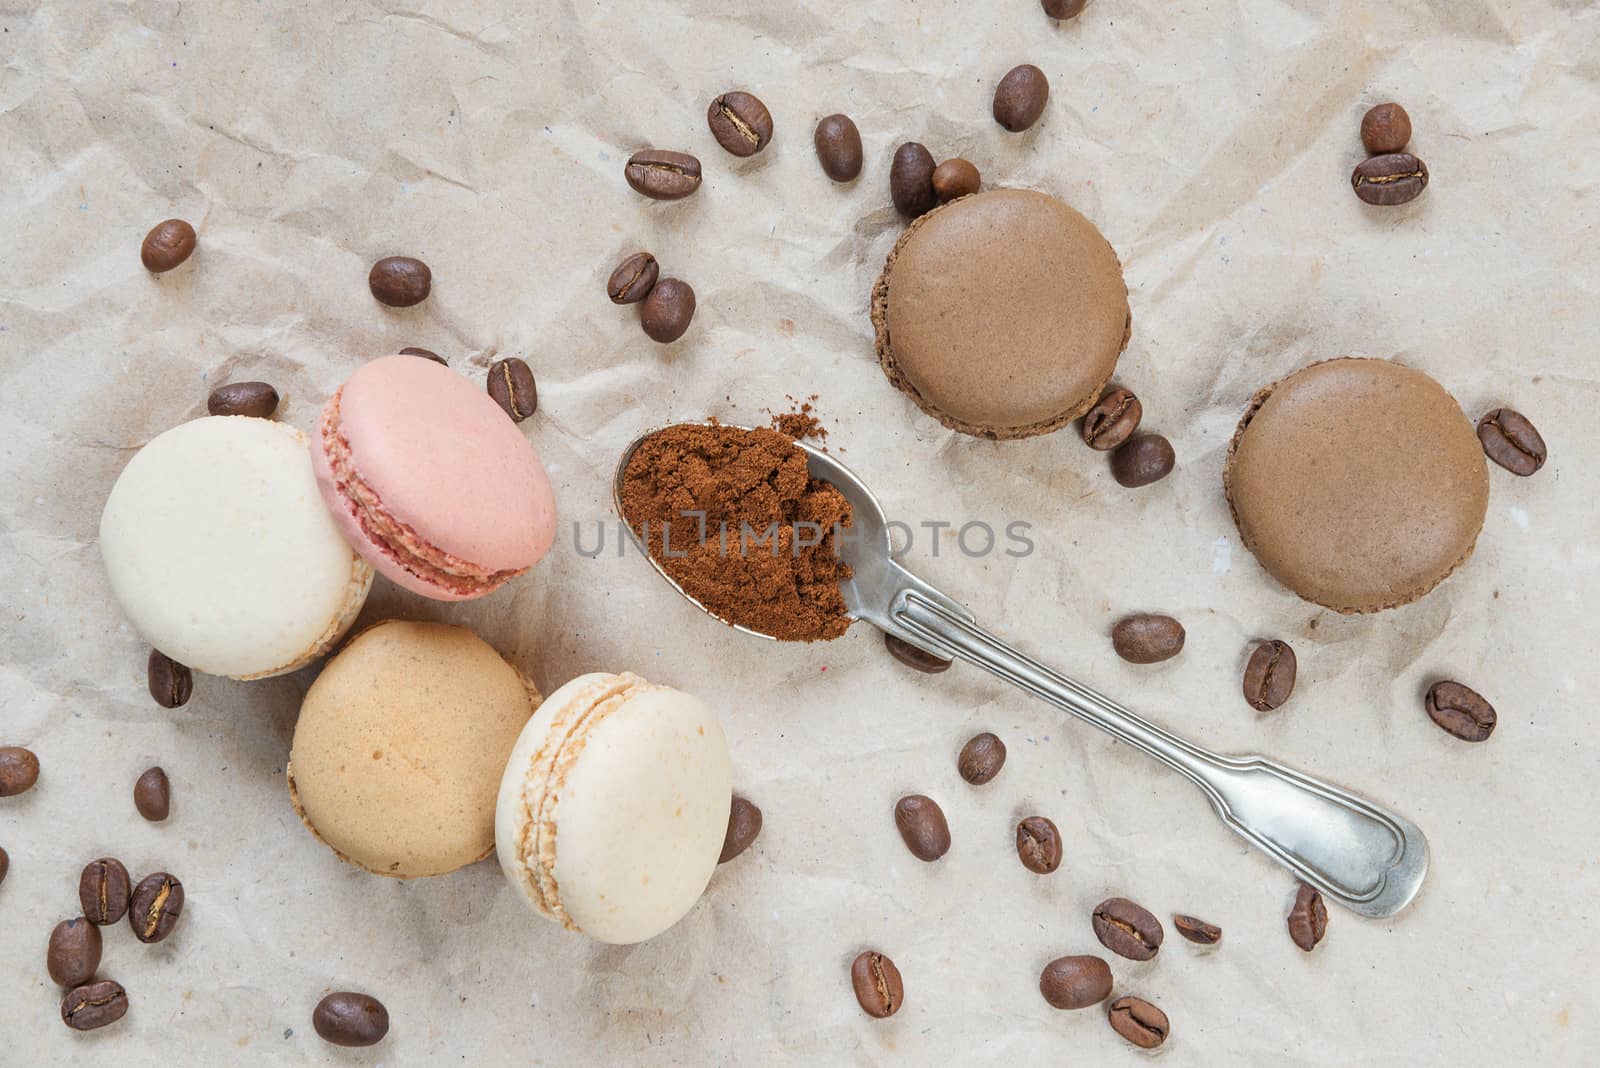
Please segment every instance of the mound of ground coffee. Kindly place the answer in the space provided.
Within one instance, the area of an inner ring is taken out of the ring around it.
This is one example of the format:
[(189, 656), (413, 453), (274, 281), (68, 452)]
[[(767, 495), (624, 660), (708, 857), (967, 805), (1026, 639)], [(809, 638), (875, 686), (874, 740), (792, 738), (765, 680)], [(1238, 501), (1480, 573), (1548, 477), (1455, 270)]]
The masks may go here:
[(808, 476), (805, 454), (790, 437), (775, 430), (683, 424), (657, 431), (638, 446), (625, 469), (619, 503), (623, 517), (659, 565), (688, 594), (724, 620), (785, 640), (813, 641), (839, 637), (850, 624), (838, 582), (851, 576), (849, 568), (837, 558), (835, 539), (839, 528), (851, 524), (851, 506), (834, 486)]

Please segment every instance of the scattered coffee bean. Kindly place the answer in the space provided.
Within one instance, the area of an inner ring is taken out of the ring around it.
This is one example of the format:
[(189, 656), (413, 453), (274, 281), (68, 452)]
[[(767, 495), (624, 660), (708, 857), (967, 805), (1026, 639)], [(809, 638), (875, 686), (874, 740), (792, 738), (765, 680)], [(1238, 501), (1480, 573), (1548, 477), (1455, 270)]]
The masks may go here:
[(9, 871), (9, 856), (6, 850), (0, 846), (0, 883), (3, 883)]
[(137, 810), (144, 819), (154, 822), (160, 822), (167, 818), (170, 808), (170, 784), (167, 776), (163, 769), (157, 766), (147, 769), (136, 781), (133, 792), (134, 802)]
[(873, 1018), (885, 1018), (897, 1012), (903, 1003), (904, 994), (902, 977), (891, 959), (875, 951), (868, 950), (858, 955), (852, 963), (851, 978), (856, 998), (864, 1011)]
[(335, 992), (324, 997), (314, 1009), (312, 1023), (317, 1034), (331, 1044), (343, 1047), (365, 1047), (374, 1045), (386, 1037), (390, 1024), (387, 1010), (381, 1002), (368, 995), (352, 992)]
[(981, 186), (981, 177), (977, 168), (966, 159), (954, 158), (939, 164), (932, 173), (931, 180), (937, 198), (942, 203), (964, 196), (977, 193)]
[(1242, 687), (1245, 700), (1258, 711), (1274, 711), (1286, 702), (1292, 692), (1296, 679), (1297, 660), (1293, 650), (1286, 642), (1275, 639), (1259, 643), (1248, 660), (1243, 676)]
[(743, 797), (735, 795), (732, 800), (728, 825), (722, 849), (718, 860), (719, 864), (728, 862), (744, 852), (754, 841), (762, 829), (763, 818), (760, 808)]
[(1055, 824), (1047, 818), (1039, 816), (1030, 816), (1019, 822), (1016, 831), (1016, 849), (1024, 867), (1037, 874), (1051, 874), (1060, 866), (1063, 851), (1061, 837)]
[(624, 177), (635, 191), (651, 199), (667, 201), (676, 200), (689, 196), (699, 188), (702, 178), (700, 161), (692, 155), (671, 151), (647, 149), (636, 153), (627, 161)]
[(180, 219), (169, 219), (157, 224), (148, 232), (141, 245), (141, 260), (145, 268), (152, 273), (164, 273), (177, 267), (187, 260), (195, 250), (197, 243), (197, 234), (188, 222)]
[(105, 926), (119, 922), (128, 911), (131, 894), (131, 881), (124, 865), (114, 858), (101, 858), (89, 863), (82, 871), (79, 884), (79, 901), (84, 914), (94, 925)]
[(182, 913), (184, 902), (184, 892), (181, 884), (175, 877), (163, 872), (158, 872), (143, 879), (134, 889), (129, 907), (129, 920), (136, 937), (143, 943), (159, 943), (170, 935)]
[(175, 661), (156, 650), (152, 650), (147, 661), (148, 685), (149, 691), (158, 704), (169, 709), (183, 706), (191, 698), (193, 686), (192, 672), (188, 667)]
[(1092, 919), (1092, 926), (1097, 937), (1106, 948), (1119, 955), (1137, 961), (1147, 961), (1153, 959), (1159, 951), (1164, 935), (1162, 925), (1152, 913), (1128, 899), (1117, 897), (1102, 902), (1094, 908)]
[(431, 293), (431, 270), (423, 261), (402, 255), (382, 258), (374, 264), (369, 274), (369, 287), (374, 297), (382, 304), (392, 307), (409, 307), (424, 301)]
[(719, 95), (708, 107), (708, 124), (717, 142), (728, 152), (738, 157), (750, 157), (763, 150), (771, 141), (773, 134), (773, 120), (767, 107), (754, 95), (740, 90)]
[(1497, 723), (1497, 713), (1491, 704), (1475, 691), (1455, 681), (1440, 681), (1432, 684), (1425, 697), (1425, 708), (1429, 716), (1439, 727), (1455, 737), (1468, 742), (1482, 742), (1491, 735)]
[(659, 266), (655, 257), (649, 252), (642, 251), (629, 256), (617, 265), (607, 281), (607, 294), (612, 303), (620, 305), (635, 303), (644, 300), (658, 280)]
[(1140, 1048), (1149, 1049), (1159, 1047), (1165, 1040), (1170, 1032), (1170, 1023), (1165, 1013), (1154, 1005), (1140, 998), (1128, 996), (1117, 999), (1109, 1006), (1108, 1017), (1111, 1027), (1126, 1040)]
[(975, 736), (966, 743), (958, 756), (958, 772), (965, 781), (973, 785), (984, 785), (996, 777), (1005, 763), (1007, 751), (1003, 741), (993, 733), (985, 732)]
[(895, 208), (904, 216), (915, 218), (936, 207), (938, 197), (931, 182), (936, 163), (927, 148), (919, 143), (908, 142), (899, 146), (892, 160), (890, 172), (890, 194)]
[(1357, 196), (1366, 203), (1381, 206), (1389, 206), (1403, 204), (1417, 197), (1427, 186), (1429, 179), (1428, 169), (1421, 159), (1407, 153), (1391, 153), (1371, 157), (1358, 164), (1352, 175), (1352, 186)]
[(657, 282), (640, 306), (641, 325), (644, 331), (651, 339), (663, 344), (674, 342), (683, 336), (690, 326), (696, 307), (695, 293), (689, 284), (676, 278), (668, 277)]
[(1210, 946), (1218, 944), (1222, 937), (1222, 930), (1218, 926), (1185, 914), (1174, 914), (1173, 921), (1175, 928), (1182, 937), (1193, 943)]
[(1126, 442), (1136, 431), (1142, 418), (1142, 404), (1132, 392), (1124, 388), (1116, 388), (1107, 392), (1083, 417), (1081, 432), (1084, 442), (1097, 451), (1111, 451)]
[(914, 856), (925, 862), (937, 861), (950, 849), (951, 837), (945, 817), (939, 805), (925, 795), (908, 795), (898, 801), (895, 808), (896, 825), (907, 847)]
[(399, 350), (399, 354), (410, 355), (430, 360), (444, 366), (448, 366), (447, 360), (433, 351), (418, 347), (404, 347)]
[(1044, 11), (1049, 17), (1060, 20), (1074, 18), (1082, 12), (1087, 4), (1088, 0), (1041, 0)]
[(863, 147), (858, 129), (850, 118), (842, 114), (834, 114), (819, 120), (814, 133), (814, 147), (824, 173), (833, 181), (843, 183), (854, 180), (860, 173), (863, 163)]
[(1003, 77), (995, 92), (993, 104), (994, 119), (1009, 132), (1020, 132), (1029, 128), (1040, 118), (1048, 101), (1049, 91), (1048, 79), (1041, 69), (1031, 64), (1024, 64), (1014, 68)]
[(128, 1010), (129, 1004), (126, 992), (120, 984), (111, 980), (100, 980), (75, 987), (64, 996), (60, 1010), (63, 1022), (72, 1029), (82, 1031), (94, 1030), (120, 1020)]
[(1175, 466), (1175, 453), (1169, 441), (1161, 434), (1147, 433), (1131, 437), (1112, 453), (1111, 470), (1116, 482), (1127, 488), (1138, 488), (1157, 482), (1171, 473)]
[(1134, 664), (1149, 664), (1164, 661), (1178, 654), (1183, 648), (1186, 634), (1182, 624), (1170, 616), (1155, 614), (1137, 614), (1120, 619), (1113, 627), (1111, 633), (1114, 650), (1123, 659)]
[(887, 650), (895, 659), (917, 670), (929, 673), (941, 673), (949, 668), (953, 662), (921, 649), (885, 631), (884, 637)]
[(1412, 126), (1408, 114), (1401, 105), (1391, 102), (1377, 105), (1369, 110), (1363, 118), (1360, 128), (1362, 142), (1370, 155), (1382, 155), (1403, 152), (1412, 135)]
[(1487, 456), (1497, 464), (1517, 475), (1528, 476), (1539, 470), (1547, 459), (1547, 449), (1541, 435), (1527, 418), (1510, 408), (1497, 408), (1484, 415), (1477, 425), (1477, 434)]
[(1086, 1008), (1104, 1001), (1110, 995), (1113, 984), (1112, 974), (1107, 962), (1095, 955), (1065, 956), (1052, 961), (1043, 969), (1039, 982), (1039, 989), (1046, 1002), (1056, 1009), (1071, 1010)]
[(62, 987), (73, 988), (89, 982), (100, 965), (103, 944), (100, 929), (82, 916), (60, 922), (53, 930), (49, 939), (47, 953), (47, 971), (53, 981)]
[(37, 756), (30, 750), (15, 746), (0, 747), (0, 797), (8, 797), (22, 794), (34, 786), (39, 776), (40, 766)]
[(1289, 935), (1296, 946), (1306, 952), (1311, 952), (1326, 934), (1327, 914), (1325, 905), (1319, 892), (1307, 884), (1301, 883), (1287, 921)]
[(537, 390), (533, 373), (525, 361), (517, 357), (503, 358), (491, 365), (486, 381), (487, 390), (492, 399), (501, 407), (514, 422), (520, 423), (534, 414), (537, 408)]
[(208, 413), (213, 416), (244, 416), (258, 418), (270, 418), (277, 409), (280, 399), (278, 392), (269, 383), (253, 381), (227, 384), (217, 387), (210, 395), (207, 403)]

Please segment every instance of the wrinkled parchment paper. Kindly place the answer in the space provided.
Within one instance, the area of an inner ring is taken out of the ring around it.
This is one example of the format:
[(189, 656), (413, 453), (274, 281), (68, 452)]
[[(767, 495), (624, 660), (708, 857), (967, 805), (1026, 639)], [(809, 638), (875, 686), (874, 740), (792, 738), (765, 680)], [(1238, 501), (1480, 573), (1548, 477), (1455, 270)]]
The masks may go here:
[[(45, 766), (35, 791), (0, 803), (0, 840), (12, 859), (0, 906), (0, 1061), (37, 1066), (90, 1057), (126, 1064), (882, 1064), (1125, 1063), (1135, 1056), (1094, 1011), (1057, 1013), (1036, 994), (1037, 973), (1055, 955), (1097, 951), (1088, 912), (1112, 893), (1221, 924), (1225, 943), (1204, 955), (1175, 936), (1149, 965), (1112, 958), (1117, 990), (1157, 1001), (1173, 1019), (1168, 1064), (1578, 1064), (1598, 1037), (1596, 781), (1596, 467), (1600, 14), (1582, 2), (1092, 2), (1081, 20), (1056, 26), (1029, 0), (392, 4), (10, 3), (0, 7), (0, 576), (7, 592), (0, 742), (31, 745)], [(95, 544), (101, 502), (135, 448), (197, 414), (216, 383), (264, 377), (286, 394), (281, 418), (308, 430), (323, 399), (364, 359), (407, 345), (428, 346), (477, 379), (494, 357), (522, 355), (539, 376), (540, 414), (524, 425), (552, 472), (564, 521), (558, 550), (530, 576), (471, 606), (430, 604), (380, 582), (364, 617), (443, 618), (474, 625), (548, 691), (580, 671), (629, 669), (700, 694), (722, 710), (743, 791), (767, 814), (754, 850), (716, 873), (705, 900), (669, 934), (632, 949), (597, 946), (532, 917), (489, 864), (406, 885), (340, 864), (295, 821), (281, 780), (297, 706), (315, 671), (251, 685), (201, 677), (187, 709), (163, 711), (144, 692), (145, 648), (110, 600)], [(924, 533), (907, 560), (1018, 645), (1215, 749), (1266, 752), (1356, 788), (1414, 818), (1431, 837), (1433, 869), (1415, 906), (1389, 923), (1333, 911), (1326, 942), (1307, 957), (1283, 930), (1294, 881), (1223, 829), (1193, 787), (1097, 733), (960, 666), (940, 678), (909, 673), (863, 627), (825, 647), (779, 647), (733, 633), (692, 610), (635, 555), (579, 556), (570, 525), (608, 521), (611, 465), (636, 432), (675, 419), (760, 420), (787, 395), (816, 395), (834, 447), (905, 521), (1033, 523), (1034, 553), (970, 558)], [(975, 161), (987, 181), (1059, 193), (1100, 225), (1127, 264), (1135, 333), (1119, 373), (1177, 449), (1181, 468), (1158, 486), (1125, 492), (1071, 433), (999, 445), (949, 434), (887, 386), (873, 359), (867, 293), (900, 226), (887, 201), (887, 160), (905, 138)], [(1253, 389), (1307, 362), (1345, 353), (1396, 356), (1439, 377), (1471, 415), (1509, 403), (1542, 428), (1552, 460), (1530, 480), (1494, 469), (1488, 521), (1471, 564), (1421, 603), (1372, 618), (1339, 618), (1274, 585), (1241, 548), (1219, 491), (1223, 446)], [(177, 936), (153, 948), (111, 929), (101, 970), (129, 987), (133, 1009), (117, 1027), (83, 1037), (64, 1029), (42, 958), (50, 926), (73, 913), (79, 866), (105, 853), (183, 879), (189, 903)], [(1406, 104), (1434, 182), (1410, 207), (1368, 209), (1348, 189), (1362, 110), (1386, 98)], [(700, 310), (686, 339), (662, 349), (602, 293), (613, 262), (642, 246), (697, 289)], [(704, 127), (708, 99), (734, 86), (757, 91), (777, 117), (774, 146), (750, 162), (726, 156)], [(372, 1051), (333, 1051), (309, 1027), (319, 997), (349, 987), (386, 1001), (394, 1030)], [(1449, 739), (1422, 714), (1420, 693), (1443, 675), (1469, 681), (1499, 707), (1499, 730), (1481, 747)], [(708, 176), (693, 199), (654, 205), (626, 188), (622, 161), (647, 144), (697, 152)], [(1189, 627), (1181, 659), (1139, 669), (1110, 655), (1108, 623), (1136, 608), (1173, 612)], [(1258, 716), (1238, 692), (1251, 638), (1287, 637), (1299, 651), (1300, 685), (1285, 709)], [(994, 82), (1020, 61), (1046, 69), (1054, 94), (1038, 128), (1008, 136), (988, 116)], [(847, 963), (867, 945), (892, 955), (906, 978), (907, 1006), (891, 1021), (868, 1021), (850, 996)], [(890, 808), (907, 791), (943, 802), (956, 846), (932, 867), (911, 859), (895, 836)], [(410, 311), (383, 309), (365, 291), (368, 265), (393, 252), (422, 256), (435, 271), (432, 300)], [(855, 185), (826, 182), (809, 144), (814, 120), (836, 110), (856, 118), (869, 160)], [(152, 278), (136, 257), (145, 229), (174, 214), (197, 224), (201, 250), (182, 270)], [(1035, 812), (1057, 821), (1067, 841), (1063, 870), (1041, 879), (1015, 861), (1013, 822)], [(1003, 735), (1011, 758), (994, 784), (973, 790), (956, 778), (954, 754), (980, 728)], [(160, 826), (135, 816), (130, 785), (153, 762), (171, 774), (174, 813)]]

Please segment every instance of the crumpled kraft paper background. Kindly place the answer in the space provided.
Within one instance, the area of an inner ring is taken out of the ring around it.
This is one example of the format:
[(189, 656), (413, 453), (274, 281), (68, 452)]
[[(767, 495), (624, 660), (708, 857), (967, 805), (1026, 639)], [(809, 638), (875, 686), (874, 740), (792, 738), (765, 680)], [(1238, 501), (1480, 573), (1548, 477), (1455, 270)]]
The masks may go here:
[[(6, 1064), (752, 1064), (1129, 1063), (1136, 1056), (1094, 1011), (1057, 1013), (1037, 995), (1037, 974), (1053, 956), (1098, 951), (1088, 913), (1112, 893), (1223, 925), (1221, 949), (1202, 954), (1174, 935), (1148, 965), (1112, 958), (1117, 990), (1156, 1001), (1173, 1020), (1167, 1064), (1580, 1064), (1600, 1034), (1597, 1018), (1596, 639), (1600, 270), (1600, 12), (1585, 2), (1092, 2), (1080, 20), (1054, 25), (1032, 0), (433, 3), (8, 3), (0, 10), (0, 563), (6, 598), (0, 741), (31, 745), (45, 765), (38, 788), (0, 804), (11, 874), (0, 890), (0, 1044)], [(592, 945), (528, 914), (491, 863), (420, 883), (386, 882), (342, 864), (297, 824), (282, 783), (294, 715), (315, 670), (252, 685), (201, 677), (188, 708), (163, 711), (144, 692), (145, 648), (110, 600), (95, 542), (102, 500), (134, 449), (203, 409), (214, 384), (263, 377), (286, 395), (280, 418), (309, 430), (324, 398), (363, 360), (410, 344), (432, 348), (477, 379), (494, 357), (522, 355), (539, 376), (540, 414), (524, 425), (556, 481), (564, 528), (553, 556), (507, 590), (470, 606), (427, 603), (380, 582), (365, 614), (470, 623), (548, 690), (581, 671), (629, 669), (705, 696), (724, 714), (739, 784), (767, 815), (753, 851), (717, 872), (703, 902), (669, 934), (631, 949)], [(923, 529), (906, 562), (1021, 647), (1218, 751), (1264, 752), (1346, 784), (1414, 818), (1430, 835), (1433, 869), (1415, 906), (1388, 923), (1333, 910), (1326, 942), (1308, 957), (1286, 938), (1293, 879), (1224, 830), (1192, 787), (1121, 745), (964, 667), (934, 678), (908, 672), (863, 627), (823, 647), (773, 646), (696, 614), (634, 554), (579, 555), (571, 526), (609, 522), (612, 463), (636, 432), (677, 419), (760, 420), (813, 393), (835, 448), (905, 521), (1032, 523), (1033, 554), (971, 558)], [(1071, 432), (999, 445), (949, 434), (886, 384), (873, 359), (867, 293), (901, 225), (888, 203), (887, 161), (907, 138), (976, 162), (987, 182), (1059, 193), (1101, 226), (1126, 263), (1135, 329), (1119, 373), (1178, 451), (1179, 471), (1153, 488), (1124, 492)], [(1395, 356), (1438, 377), (1472, 415), (1509, 403), (1542, 428), (1552, 459), (1533, 479), (1493, 469), (1491, 509), (1474, 559), (1425, 601), (1371, 618), (1338, 618), (1273, 584), (1240, 546), (1219, 490), (1224, 445), (1253, 390), (1303, 364), (1345, 353)], [(75, 912), (78, 868), (105, 853), (182, 878), (190, 903), (175, 937), (153, 948), (111, 929), (101, 971), (128, 986), (133, 1010), (116, 1027), (84, 1037), (62, 1027), (43, 955), (50, 926)], [(1386, 98), (1405, 103), (1433, 185), (1411, 206), (1371, 210), (1349, 191), (1363, 109)], [(700, 310), (685, 340), (660, 348), (602, 294), (612, 264), (642, 246), (697, 289)], [(338, 1052), (314, 1036), (309, 1012), (324, 992), (347, 987), (379, 995), (395, 1023), (379, 1048)], [(708, 100), (735, 86), (756, 91), (775, 112), (776, 142), (750, 162), (723, 154), (704, 126)], [(1478, 687), (1500, 710), (1499, 730), (1480, 747), (1446, 737), (1421, 712), (1422, 690), (1446, 675)], [(687, 202), (647, 203), (623, 183), (622, 161), (648, 144), (698, 153), (707, 180)], [(1238, 692), (1251, 639), (1287, 637), (1299, 652), (1300, 685), (1282, 711), (1258, 716)], [(1109, 622), (1138, 608), (1177, 614), (1190, 638), (1176, 662), (1140, 669), (1110, 654)], [(1017, 62), (1038, 63), (1054, 86), (1043, 122), (1014, 137), (989, 118), (992, 86)], [(892, 803), (912, 791), (944, 804), (956, 845), (936, 866), (913, 861), (893, 831)], [(908, 1002), (893, 1020), (868, 1021), (852, 999), (846, 968), (869, 945), (899, 962)], [(817, 117), (849, 112), (867, 143), (866, 172), (848, 187), (824, 180), (809, 143)], [(368, 266), (397, 252), (432, 264), (434, 296), (411, 311), (381, 308), (365, 291)], [(198, 225), (201, 251), (173, 274), (148, 276), (136, 254), (146, 228), (174, 214)], [(1012, 827), (1032, 812), (1052, 817), (1067, 839), (1064, 868), (1041, 879), (1015, 861)], [(957, 779), (955, 752), (982, 728), (1008, 742), (1006, 770), (982, 790)], [(172, 776), (173, 816), (156, 826), (134, 815), (130, 785), (153, 762)]]

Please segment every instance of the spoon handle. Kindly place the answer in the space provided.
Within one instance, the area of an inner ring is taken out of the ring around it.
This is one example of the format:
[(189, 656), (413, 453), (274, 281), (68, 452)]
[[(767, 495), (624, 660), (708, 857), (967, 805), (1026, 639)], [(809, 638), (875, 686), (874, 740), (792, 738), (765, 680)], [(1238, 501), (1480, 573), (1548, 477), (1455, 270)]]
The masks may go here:
[(895, 596), (888, 615), (894, 629), (933, 650), (967, 660), (1019, 688), (1070, 713), (1172, 767), (1200, 787), (1218, 816), (1234, 831), (1323, 893), (1356, 913), (1371, 917), (1389, 917), (1408, 905), (1422, 884), (1429, 858), (1425, 837), (1414, 824), (1340, 787), (1259, 756), (1223, 756), (1212, 753), (1144, 719), (1101, 694), (1038, 663), (978, 626), (967, 612), (923, 582), (912, 578)]

